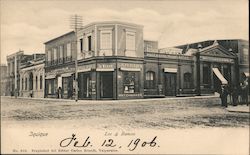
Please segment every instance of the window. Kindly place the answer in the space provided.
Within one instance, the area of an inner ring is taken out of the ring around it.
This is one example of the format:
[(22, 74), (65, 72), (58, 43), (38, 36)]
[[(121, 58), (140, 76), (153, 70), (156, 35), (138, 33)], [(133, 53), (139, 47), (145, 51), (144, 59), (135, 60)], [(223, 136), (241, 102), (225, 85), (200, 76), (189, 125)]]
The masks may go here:
[(243, 63), (248, 63), (249, 59), (249, 50), (247, 48), (243, 48)]
[(51, 61), (51, 53), (50, 49), (47, 53), (48, 62), (49, 61)]
[(135, 33), (133, 32), (126, 32), (126, 50), (131, 51), (135, 51)]
[(88, 51), (89, 51), (93, 50), (91, 48), (91, 36), (88, 36)]
[(40, 89), (42, 89), (43, 82), (43, 78), (41, 74), (40, 79)]
[(22, 90), (24, 90), (24, 79), (22, 77)]
[(53, 57), (54, 55), (53, 60), (57, 60), (57, 49), (55, 47), (53, 50), (53, 55), (54, 53)]
[(49, 82), (48, 80), (48, 94), (51, 94), (52, 92), (52, 85), (51, 81), (52, 83), (51, 79)]
[(155, 87), (155, 73), (152, 71), (148, 71), (146, 74), (146, 79), (145, 88), (151, 89)]
[(27, 90), (27, 78), (25, 78), (25, 90)]
[(33, 90), (33, 75), (34, 74), (30, 73), (29, 78), (29, 90)]
[(83, 39), (81, 37), (80, 42), (80, 52), (83, 52)]
[(38, 77), (36, 75), (36, 82), (35, 80), (36, 86), (36, 91), (38, 88)]
[(63, 46), (62, 44), (59, 48), (59, 59), (61, 59), (62, 61), (63, 57)]
[(101, 43), (100, 42), (101, 46), (100, 44), (101, 47), (100, 48), (105, 50), (106, 49), (112, 49), (112, 37), (111, 32), (103, 31), (105, 32), (101, 32), (101, 39), (100, 37)]
[(210, 80), (210, 69), (209, 65), (205, 64), (203, 64), (203, 84), (209, 84)]
[(184, 73), (184, 88), (191, 88), (192, 74), (188, 72)]
[(71, 43), (68, 43), (67, 46), (67, 57), (71, 57)]
[(125, 71), (124, 73), (123, 71), (123, 87), (124, 93), (135, 93), (139, 92), (139, 72), (129, 72)]

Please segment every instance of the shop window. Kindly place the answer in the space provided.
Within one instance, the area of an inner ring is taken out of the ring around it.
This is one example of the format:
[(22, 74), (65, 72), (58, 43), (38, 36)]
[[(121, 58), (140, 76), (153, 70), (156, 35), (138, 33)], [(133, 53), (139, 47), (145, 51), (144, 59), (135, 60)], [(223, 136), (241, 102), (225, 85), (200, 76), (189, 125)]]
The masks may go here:
[(184, 88), (191, 88), (192, 74), (188, 72), (184, 73)]
[(145, 88), (149, 89), (153, 89), (155, 86), (155, 72), (152, 71), (148, 71), (146, 74), (146, 79)]
[(138, 93), (139, 91), (139, 72), (123, 72), (123, 87), (124, 93)]
[(51, 81), (52, 80), (48, 81), (48, 94), (51, 94), (52, 92), (52, 85)]
[(43, 79), (42, 75), (41, 77), (40, 75), (40, 89), (42, 89)]

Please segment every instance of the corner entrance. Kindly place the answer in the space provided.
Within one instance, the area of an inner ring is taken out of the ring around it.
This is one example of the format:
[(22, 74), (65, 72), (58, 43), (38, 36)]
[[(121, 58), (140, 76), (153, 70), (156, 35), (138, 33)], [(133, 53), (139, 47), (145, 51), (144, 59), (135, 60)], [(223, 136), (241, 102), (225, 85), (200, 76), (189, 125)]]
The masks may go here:
[(101, 98), (112, 99), (113, 97), (113, 72), (100, 72), (100, 89), (101, 87), (100, 92), (101, 93), (100, 96)]
[(79, 82), (78, 84), (79, 86), (79, 99), (89, 98), (91, 97), (90, 88), (90, 74), (88, 73), (80, 73), (78, 78)]
[(164, 79), (165, 85), (165, 96), (176, 96), (176, 77), (177, 79), (176, 73), (165, 73), (165, 81)]

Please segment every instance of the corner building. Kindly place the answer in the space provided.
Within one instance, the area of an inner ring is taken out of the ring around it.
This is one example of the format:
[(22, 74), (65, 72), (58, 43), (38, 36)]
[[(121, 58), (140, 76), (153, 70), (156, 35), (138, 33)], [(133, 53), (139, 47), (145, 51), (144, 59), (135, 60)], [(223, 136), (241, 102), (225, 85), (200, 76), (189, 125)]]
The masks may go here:
[(78, 73), (78, 95), (79, 99), (120, 99), (143, 98), (144, 89), (143, 74), (144, 51), (143, 46), (143, 26), (134, 24), (119, 22), (97, 22), (85, 26), (75, 34), (74, 31), (45, 43), (46, 55), (47, 54), (45, 71), (46, 73), (46, 89), (45, 93), (47, 97), (56, 97), (56, 91), (59, 85), (62, 89), (63, 98), (70, 98), (74, 96), (74, 92), (75, 66), (75, 60), (77, 57), (78, 63), (77, 71)]

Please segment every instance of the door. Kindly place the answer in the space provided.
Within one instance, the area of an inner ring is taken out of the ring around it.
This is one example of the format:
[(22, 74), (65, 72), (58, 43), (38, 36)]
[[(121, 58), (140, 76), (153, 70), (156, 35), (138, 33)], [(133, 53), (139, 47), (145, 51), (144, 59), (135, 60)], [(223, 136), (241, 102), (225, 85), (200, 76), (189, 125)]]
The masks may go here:
[(81, 73), (78, 80), (79, 80), (79, 98), (88, 98), (90, 97), (89, 88), (90, 74), (86, 73)]
[(102, 98), (113, 98), (113, 72), (103, 72), (101, 73), (100, 74), (100, 79), (101, 93), (100, 91), (101, 95), (100, 95), (101, 97)]
[(176, 73), (165, 73), (165, 95), (168, 96), (176, 96)]

